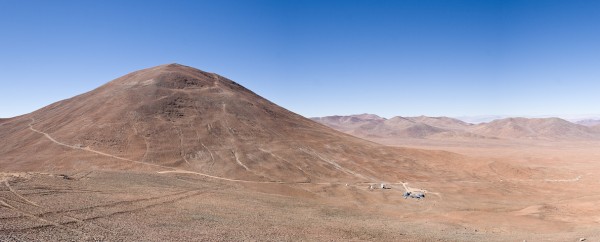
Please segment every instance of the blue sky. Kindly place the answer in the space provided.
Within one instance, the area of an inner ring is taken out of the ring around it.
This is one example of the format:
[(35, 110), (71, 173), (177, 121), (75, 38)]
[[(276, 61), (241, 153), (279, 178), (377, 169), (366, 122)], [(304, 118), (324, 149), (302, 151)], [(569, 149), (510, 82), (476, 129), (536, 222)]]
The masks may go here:
[(496, 114), (524, 116), (557, 115), (565, 117), (600, 113), (600, 6), (600, 1), (509, 1), (412, 0), (381, 1), (251, 1), (36, 1), (0, 0), (0, 117), (10, 117), (30, 112), (56, 101), (88, 91), (129, 72), (157, 65), (175, 62), (220, 74), (236, 81), (277, 104), (307, 117), (339, 114), (374, 113), (387, 117), (398, 115), (467, 116)]

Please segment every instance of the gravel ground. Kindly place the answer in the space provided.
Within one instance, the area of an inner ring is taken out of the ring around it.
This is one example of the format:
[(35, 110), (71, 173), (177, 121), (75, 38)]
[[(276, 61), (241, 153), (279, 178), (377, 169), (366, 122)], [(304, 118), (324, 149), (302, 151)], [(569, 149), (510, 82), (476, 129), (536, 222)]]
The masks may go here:
[[(577, 233), (547, 234), (534, 234), (507, 232), (475, 231), (468, 227), (413, 218), (406, 213), (386, 214), (378, 210), (379, 204), (359, 203), (355, 201), (337, 202), (331, 191), (356, 188), (339, 187), (303, 189), (317, 195), (313, 197), (308, 196), (283, 194), (286, 189), (260, 188), (229, 183), (217, 182), (187, 175), (160, 175), (155, 173), (133, 172), (93, 172), (87, 173), (71, 174), (67, 177), (49, 174), (27, 174), (4, 176), (8, 184), (0, 188), (0, 241), (241, 241), (462, 241), (496, 241), (534, 239), (569, 241), (579, 238)], [(403, 201), (405, 206), (395, 208), (401, 211), (418, 208), (426, 203)], [(395, 201), (394, 195), (386, 195), (388, 201)]]

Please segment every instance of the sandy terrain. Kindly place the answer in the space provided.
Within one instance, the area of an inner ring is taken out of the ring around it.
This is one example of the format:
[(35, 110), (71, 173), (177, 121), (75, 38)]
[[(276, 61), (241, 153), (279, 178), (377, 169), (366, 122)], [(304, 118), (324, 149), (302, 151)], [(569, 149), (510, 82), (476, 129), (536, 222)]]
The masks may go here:
[[(596, 178), (600, 172), (600, 142), (589, 140), (556, 141), (524, 139), (484, 139), (463, 135), (461, 139), (371, 138), (372, 142), (347, 135), (302, 117), (276, 105), (224, 77), (175, 64), (146, 69), (126, 75), (90, 92), (48, 106), (30, 114), (0, 121), (0, 241), (60, 241), (64, 240), (141, 241), (251, 240), (286, 241), (578, 241), (581, 237), (591, 241), (599, 241), (600, 208), (596, 207), (600, 192), (600, 182)], [(410, 120), (429, 123), (424, 127), (447, 126), (460, 127), (466, 125), (452, 120), (418, 117)], [(404, 192), (423, 193), (424, 199), (404, 198)], [(405, 120), (391, 121), (403, 128)], [(544, 132), (553, 129), (533, 127)], [(572, 134), (579, 134), (580, 128), (574, 128)], [(561, 120), (550, 124), (564, 124)]]
[[(518, 169), (491, 161), (489, 165), (496, 174), (489, 174), (490, 179), (475, 178), (464, 180), (451, 174), (432, 180), (409, 180), (391, 184), (391, 189), (369, 189), (370, 183), (252, 183), (220, 180), (193, 174), (160, 172), (110, 171), (95, 170), (61, 174), (27, 173), (3, 173), (0, 191), (0, 241), (19, 240), (149, 240), (153, 241), (176, 240), (356, 240), (383, 241), (397, 240), (420, 241), (540, 241), (577, 241), (580, 237), (596, 242), (600, 237), (597, 227), (600, 222), (600, 209), (595, 205), (600, 193), (600, 184), (594, 175), (599, 173), (599, 167), (574, 158), (578, 152), (573, 152), (574, 169), (554, 173), (549, 167), (564, 164), (557, 161), (540, 161), (544, 168), (532, 166), (527, 169)], [(405, 190), (426, 192), (426, 198), (421, 200), (402, 198)], [(502, 156), (499, 152), (489, 158), (494, 159)]]
[[(449, 207), (442, 209), (446, 216), (438, 220), (470, 226), (475, 225), (481, 231), (522, 231), (530, 235), (548, 236), (543, 240), (556, 241), (577, 241), (576, 237), (585, 238), (589, 241), (600, 241), (600, 210), (597, 206), (597, 201), (600, 197), (600, 182), (597, 178), (600, 174), (600, 141), (555, 141), (506, 139), (449, 141), (420, 139), (380, 139), (372, 138), (373, 141), (394, 146), (433, 150), (444, 150), (462, 154), (486, 165), (492, 172), (494, 179), (478, 179), (459, 181), (451, 181), (445, 184), (439, 181), (416, 182), (412, 183), (432, 190), (443, 191), (444, 201)], [(516, 237), (508, 237), (503, 233), (495, 233), (490, 238), (502, 238), (515, 241)], [(449, 205), (450, 201), (461, 201), (462, 203)], [(469, 165), (458, 169), (473, 169)], [(449, 196), (455, 196), (451, 199), (445, 199)]]

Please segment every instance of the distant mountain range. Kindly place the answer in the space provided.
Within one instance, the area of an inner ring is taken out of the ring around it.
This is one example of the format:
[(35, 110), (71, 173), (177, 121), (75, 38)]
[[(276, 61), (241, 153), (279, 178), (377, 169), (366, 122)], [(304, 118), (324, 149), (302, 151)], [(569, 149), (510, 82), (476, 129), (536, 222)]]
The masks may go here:
[(481, 115), (477, 116), (467, 116), (453, 117), (455, 118), (462, 121), (469, 123), (476, 124), (489, 122), (500, 119), (508, 118), (511, 116), (501, 115)]
[(582, 120), (575, 122), (575, 123), (586, 126), (593, 127), (591, 126), (596, 126), (600, 125), (600, 120), (592, 119), (584, 119), (586, 120)]
[(571, 122), (558, 118), (510, 118), (498, 119), (487, 123), (473, 124), (462, 121), (458, 119), (446, 117), (429, 117), (425, 116), (413, 117), (395, 117), (388, 119), (372, 114), (359, 114), (361, 115), (335, 116), (313, 118), (311, 119), (343, 132), (356, 136), (364, 138), (402, 138), (425, 139), (511, 139), (578, 140), (596, 139), (600, 138), (600, 126), (596, 126), (594, 122), (588, 121), (581, 124)]
[(536, 115), (532, 116), (510, 115), (489, 115), (467, 116), (458, 116), (453, 118), (469, 123), (475, 124), (486, 123), (501, 119), (511, 118), (511, 117), (536, 118), (553, 118), (557, 117), (574, 123), (581, 124), (587, 126), (592, 126), (600, 124), (600, 115), (587, 114), (589, 115)]

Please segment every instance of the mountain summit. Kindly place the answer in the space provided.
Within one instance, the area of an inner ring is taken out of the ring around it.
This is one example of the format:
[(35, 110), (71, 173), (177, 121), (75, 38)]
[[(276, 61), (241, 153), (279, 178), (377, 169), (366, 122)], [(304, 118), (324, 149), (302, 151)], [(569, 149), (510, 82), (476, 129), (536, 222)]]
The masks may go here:
[[(280, 107), (225, 77), (177, 64), (169, 64), (137, 71), (114, 80), (90, 92), (52, 104), (32, 113), (0, 122), (0, 137), (3, 141), (0, 151), (0, 165), (6, 170), (82, 170), (91, 168), (104, 169), (139, 169), (188, 171), (215, 177), (253, 181), (307, 182), (326, 180), (331, 181), (366, 181), (397, 180), (401, 177), (418, 176), (420, 171), (431, 173), (430, 169), (407, 156), (407, 151), (378, 145), (333, 130)], [(394, 167), (395, 172), (390, 172), (389, 167)]]

